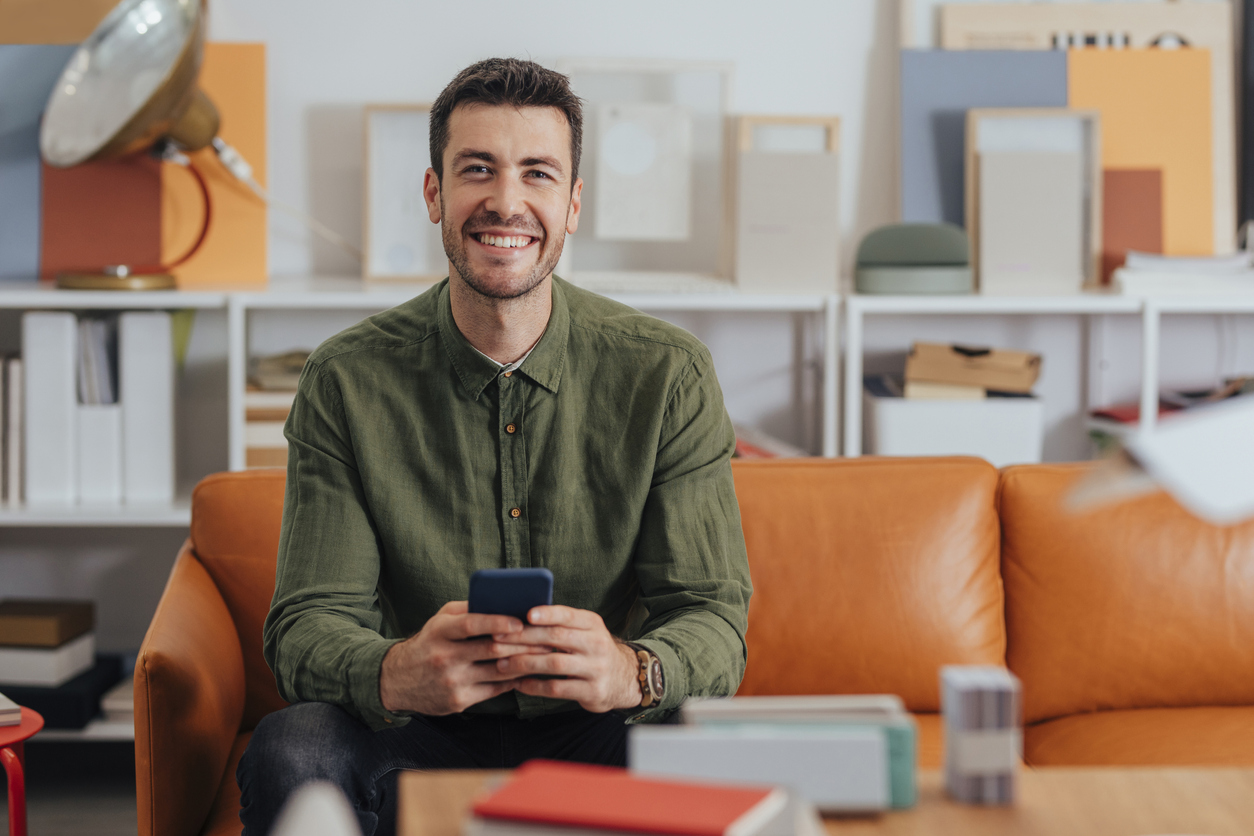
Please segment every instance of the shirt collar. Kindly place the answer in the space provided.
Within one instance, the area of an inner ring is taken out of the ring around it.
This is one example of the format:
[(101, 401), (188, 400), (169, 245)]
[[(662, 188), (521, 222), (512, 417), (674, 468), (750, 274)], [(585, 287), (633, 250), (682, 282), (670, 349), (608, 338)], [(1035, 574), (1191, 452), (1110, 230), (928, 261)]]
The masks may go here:
[[(557, 393), (564, 366), (569, 335), (570, 319), (566, 296), (560, 280), (555, 277), (551, 280), (552, 305), (550, 317), (544, 334), (526, 357), (527, 365), (525, 369), (519, 368), (518, 372), (553, 393)], [(456, 326), (452, 313), (449, 287), (447, 280), (440, 292), (438, 307), (438, 328), (449, 358), (465, 389), (476, 400), (483, 391), (502, 371), (500, 365), (473, 347)]]

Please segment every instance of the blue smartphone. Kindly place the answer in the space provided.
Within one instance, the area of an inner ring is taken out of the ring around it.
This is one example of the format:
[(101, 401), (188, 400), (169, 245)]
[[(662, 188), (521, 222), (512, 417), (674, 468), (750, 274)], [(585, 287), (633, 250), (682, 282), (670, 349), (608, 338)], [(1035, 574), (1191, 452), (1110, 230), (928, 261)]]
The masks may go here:
[(499, 614), (511, 616), (527, 623), (526, 613), (533, 607), (552, 604), (553, 576), (547, 568), (514, 568), (510, 569), (487, 569), (476, 571), (470, 579), (469, 594), (469, 612), (474, 613)]

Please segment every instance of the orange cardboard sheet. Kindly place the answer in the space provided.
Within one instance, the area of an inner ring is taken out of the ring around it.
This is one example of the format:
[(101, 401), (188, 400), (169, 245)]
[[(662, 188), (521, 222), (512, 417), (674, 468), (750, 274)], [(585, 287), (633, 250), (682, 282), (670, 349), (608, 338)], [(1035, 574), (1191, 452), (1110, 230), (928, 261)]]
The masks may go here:
[(1108, 169), (1103, 172), (1102, 283), (1108, 285), (1113, 271), (1123, 265), (1129, 250), (1158, 254), (1163, 252), (1162, 173), (1155, 169)]
[(1072, 108), (1100, 110), (1102, 130), (1102, 163), (1104, 169), (1159, 169), (1162, 173), (1162, 251), (1169, 255), (1205, 255), (1214, 252), (1213, 184), (1210, 55), (1206, 49), (1159, 50), (1155, 49), (1102, 50), (1079, 49), (1068, 51), (1069, 104)]
[(98, 24), (116, 4), (119, 0), (0, 0), (0, 42), (8, 44), (78, 44), (87, 38)]
[[(262, 200), (225, 170), (210, 148), (191, 155), (194, 163), (208, 182), (212, 205), (212, 220), (206, 242), (193, 258), (173, 271), (180, 289), (220, 286), (264, 286), (267, 280), (267, 209)], [(259, 43), (208, 43), (200, 78), (200, 87), (215, 104), (221, 115), (220, 137), (235, 148), (252, 165), (255, 179), (264, 186), (267, 180), (266, 163), (265, 47)], [(191, 174), (177, 166), (167, 164), (162, 168), (161, 213), (162, 259), (168, 263), (183, 254), (198, 234), (204, 213), (200, 193)]]
[(67, 169), (57, 169), (45, 164), (42, 168), (41, 205), (40, 276), (49, 280), (62, 272), (97, 272), (109, 265), (146, 266), (150, 269), (161, 262), (161, 164), (150, 157), (138, 156), (119, 160), (90, 163)]

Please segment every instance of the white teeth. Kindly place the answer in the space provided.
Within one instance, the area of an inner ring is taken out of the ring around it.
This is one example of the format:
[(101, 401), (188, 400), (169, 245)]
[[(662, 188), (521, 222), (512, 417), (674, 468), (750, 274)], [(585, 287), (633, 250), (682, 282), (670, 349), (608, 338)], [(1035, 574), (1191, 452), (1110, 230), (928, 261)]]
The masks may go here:
[(492, 246), (504, 248), (514, 248), (527, 246), (532, 239), (528, 236), (497, 236), (486, 234), (482, 234), (478, 236), (481, 243)]

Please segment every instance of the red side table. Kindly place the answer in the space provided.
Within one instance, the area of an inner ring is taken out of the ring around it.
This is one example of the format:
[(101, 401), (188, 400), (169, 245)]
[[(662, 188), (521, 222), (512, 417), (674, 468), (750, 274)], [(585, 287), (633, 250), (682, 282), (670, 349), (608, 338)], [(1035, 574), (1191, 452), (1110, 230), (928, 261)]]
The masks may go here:
[(23, 763), (23, 742), (41, 730), (44, 724), (43, 718), (37, 712), (25, 707), (21, 707), (21, 724), (10, 726), (0, 726), (0, 760), (3, 764), (8, 780), (9, 832), (10, 836), (27, 836), (25, 793), (25, 781)]

